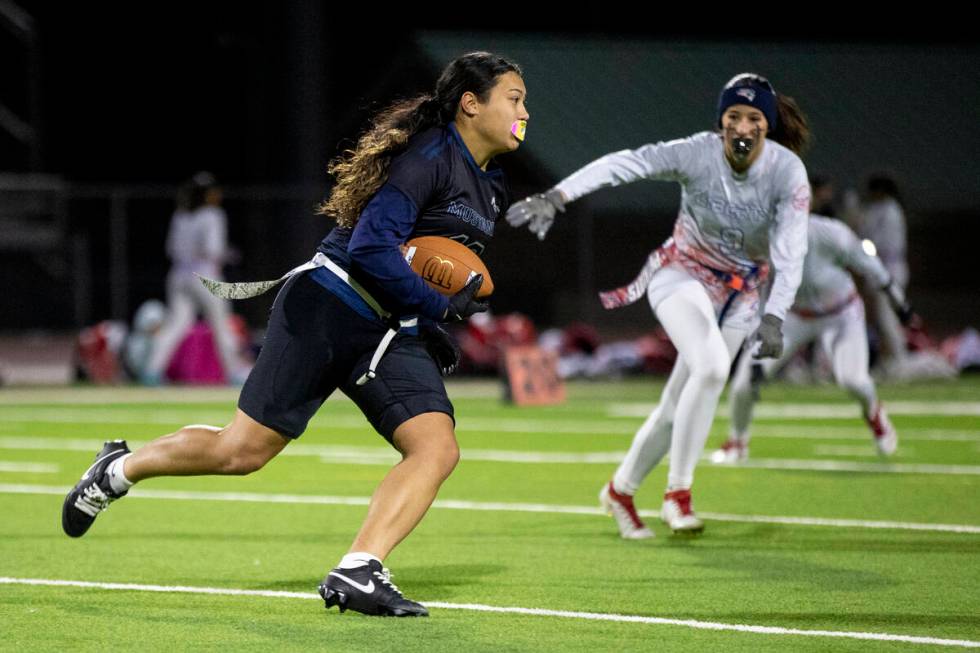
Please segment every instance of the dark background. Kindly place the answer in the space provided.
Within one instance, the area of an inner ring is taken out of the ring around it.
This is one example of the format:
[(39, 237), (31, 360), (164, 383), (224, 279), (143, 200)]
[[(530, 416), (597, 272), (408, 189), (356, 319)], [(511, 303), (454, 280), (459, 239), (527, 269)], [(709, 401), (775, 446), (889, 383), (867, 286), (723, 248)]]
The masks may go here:
[[(30, 20), (32, 37), (0, 20), (0, 104), (37, 130), (27, 142), (0, 128), (0, 173), (53, 175), (60, 234), (48, 248), (3, 245), (0, 329), (65, 328), (109, 317), (128, 319), (142, 300), (162, 296), (166, 268), (163, 246), (175, 185), (199, 169), (210, 169), (226, 184), (230, 238), (244, 258), (227, 270), (230, 279), (269, 278), (306, 259), (331, 225), (312, 210), (329, 191), (325, 164), (355, 137), (371, 113), (393, 99), (430, 89), (443, 63), (470, 49), (490, 49), (512, 57), (524, 65), (531, 116), (527, 142), (518, 153), (501, 158), (516, 197), (543, 189), (602, 153), (687, 135), (712, 126), (718, 89), (733, 74), (749, 69), (768, 75), (780, 91), (796, 97), (810, 117), (816, 141), (805, 159), (810, 171), (832, 175), (838, 188), (858, 187), (867, 173), (886, 169), (898, 178), (908, 216), (912, 299), (936, 331), (947, 332), (980, 322), (980, 291), (974, 261), (980, 211), (980, 46), (948, 25), (833, 26), (813, 31), (772, 18), (735, 27), (735, 18), (697, 23), (668, 17), (651, 29), (623, 15), (615, 23), (561, 26), (546, 18), (481, 22), (411, 17), (374, 25), (310, 1), (196, 6), (153, 2), (84, 7), (18, 2)], [(593, 292), (631, 280), (644, 258), (671, 230), (680, 189), (668, 184), (636, 184), (577, 201), (543, 244), (501, 222), (487, 259), (497, 286), (494, 310), (526, 312), (541, 326), (589, 319), (611, 334), (646, 330), (653, 322), (645, 305), (603, 315)], [(253, 326), (261, 326), (271, 296), (236, 305)], [(14, 214), (19, 202), (7, 193), (0, 214)]]

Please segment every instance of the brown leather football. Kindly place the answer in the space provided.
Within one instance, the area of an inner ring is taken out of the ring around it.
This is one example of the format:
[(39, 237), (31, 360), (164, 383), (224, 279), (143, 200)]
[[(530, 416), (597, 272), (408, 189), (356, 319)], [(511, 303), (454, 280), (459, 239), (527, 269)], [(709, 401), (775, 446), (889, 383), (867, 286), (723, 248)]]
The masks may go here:
[(450, 296), (462, 289), (474, 274), (483, 274), (483, 283), (476, 296), (482, 298), (492, 294), (494, 286), (487, 268), (477, 254), (459, 242), (440, 236), (425, 236), (415, 238), (400, 247), (411, 268), (431, 286), (442, 294)]

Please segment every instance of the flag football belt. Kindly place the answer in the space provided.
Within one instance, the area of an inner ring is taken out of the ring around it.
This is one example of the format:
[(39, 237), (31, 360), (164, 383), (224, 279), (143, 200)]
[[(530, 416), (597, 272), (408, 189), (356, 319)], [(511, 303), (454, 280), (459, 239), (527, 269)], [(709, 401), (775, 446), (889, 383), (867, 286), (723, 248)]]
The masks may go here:
[(856, 292), (852, 292), (847, 298), (825, 310), (816, 311), (791, 307), (791, 312), (805, 319), (815, 319), (832, 316), (841, 312), (846, 308), (859, 297)]
[(372, 297), (368, 291), (339, 266), (322, 253), (317, 251), (313, 259), (292, 269), (277, 279), (252, 282), (224, 282), (197, 275), (205, 287), (214, 295), (226, 299), (247, 299), (264, 293), (293, 276), (299, 273), (321, 267), (326, 268), (357, 294), (378, 316), (389, 327), (373, 354), (368, 370), (356, 381), (357, 385), (363, 385), (377, 376), (376, 369), (382, 357), (399, 331), (404, 328), (417, 327), (418, 317), (398, 319), (398, 328), (394, 328), (392, 314), (387, 311)]
[[(675, 260), (680, 262), (694, 273), (699, 269), (710, 272), (714, 281), (719, 282), (732, 291), (726, 301), (719, 316), (720, 324), (739, 291), (755, 290), (766, 277), (767, 268), (755, 265), (746, 275), (716, 269), (686, 255), (679, 250), (673, 238), (669, 238), (661, 247), (651, 252), (637, 277), (626, 286), (598, 293), (604, 309), (612, 309), (633, 304), (644, 295), (655, 273), (659, 270)], [(701, 277), (705, 275), (695, 275)]]

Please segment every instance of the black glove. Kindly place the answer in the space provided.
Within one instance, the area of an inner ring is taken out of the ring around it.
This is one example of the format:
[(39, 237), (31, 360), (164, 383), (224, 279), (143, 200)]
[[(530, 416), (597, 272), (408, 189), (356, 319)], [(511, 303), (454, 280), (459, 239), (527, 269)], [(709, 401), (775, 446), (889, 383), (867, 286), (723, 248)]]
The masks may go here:
[(476, 313), (486, 311), (489, 307), (487, 303), (477, 301), (474, 297), (481, 287), (483, 280), (482, 274), (477, 274), (459, 291), (450, 298), (448, 307), (442, 321), (447, 322), (463, 321)]
[(553, 222), (556, 212), (565, 212), (565, 203), (562, 193), (553, 187), (544, 193), (537, 194), (515, 203), (508, 210), (505, 217), (511, 226), (518, 227), (528, 224), (529, 230), (537, 236), (540, 241), (544, 239)]
[(903, 326), (909, 326), (915, 315), (913, 310), (907, 299), (899, 286), (893, 280), (881, 289), (886, 295), (892, 308), (895, 312)]
[(766, 314), (763, 317), (760, 325), (756, 332), (756, 338), (761, 342), (757, 352), (752, 357), (756, 359), (767, 358), (778, 358), (782, 355), (783, 349), (783, 335), (781, 329), (783, 320), (771, 314)]
[(461, 353), (453, 337), (438, 324), (428, 322), (420, 323), (419, 334), (428, 352), (435, 362), (443, 377), (448, 376), (455, 372), (459, 365)]

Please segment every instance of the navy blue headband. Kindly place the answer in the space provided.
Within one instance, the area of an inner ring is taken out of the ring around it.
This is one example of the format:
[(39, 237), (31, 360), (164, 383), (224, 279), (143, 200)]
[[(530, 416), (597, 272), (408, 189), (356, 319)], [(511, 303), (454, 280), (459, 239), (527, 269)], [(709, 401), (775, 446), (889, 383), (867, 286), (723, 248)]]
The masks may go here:
[(724, 87), (719, 97), (718, 110), (718, 124), (720, 128), (722, 116), (729, 107), (736, 104), (742, 104), (754, 107), (762, 112), (766, 117), (768, 124), (768, 132), (772, 132), (776, 129), (778, 115), (776, 93), (769, 81), (759, 75), (744, 73), (733, 77)]

